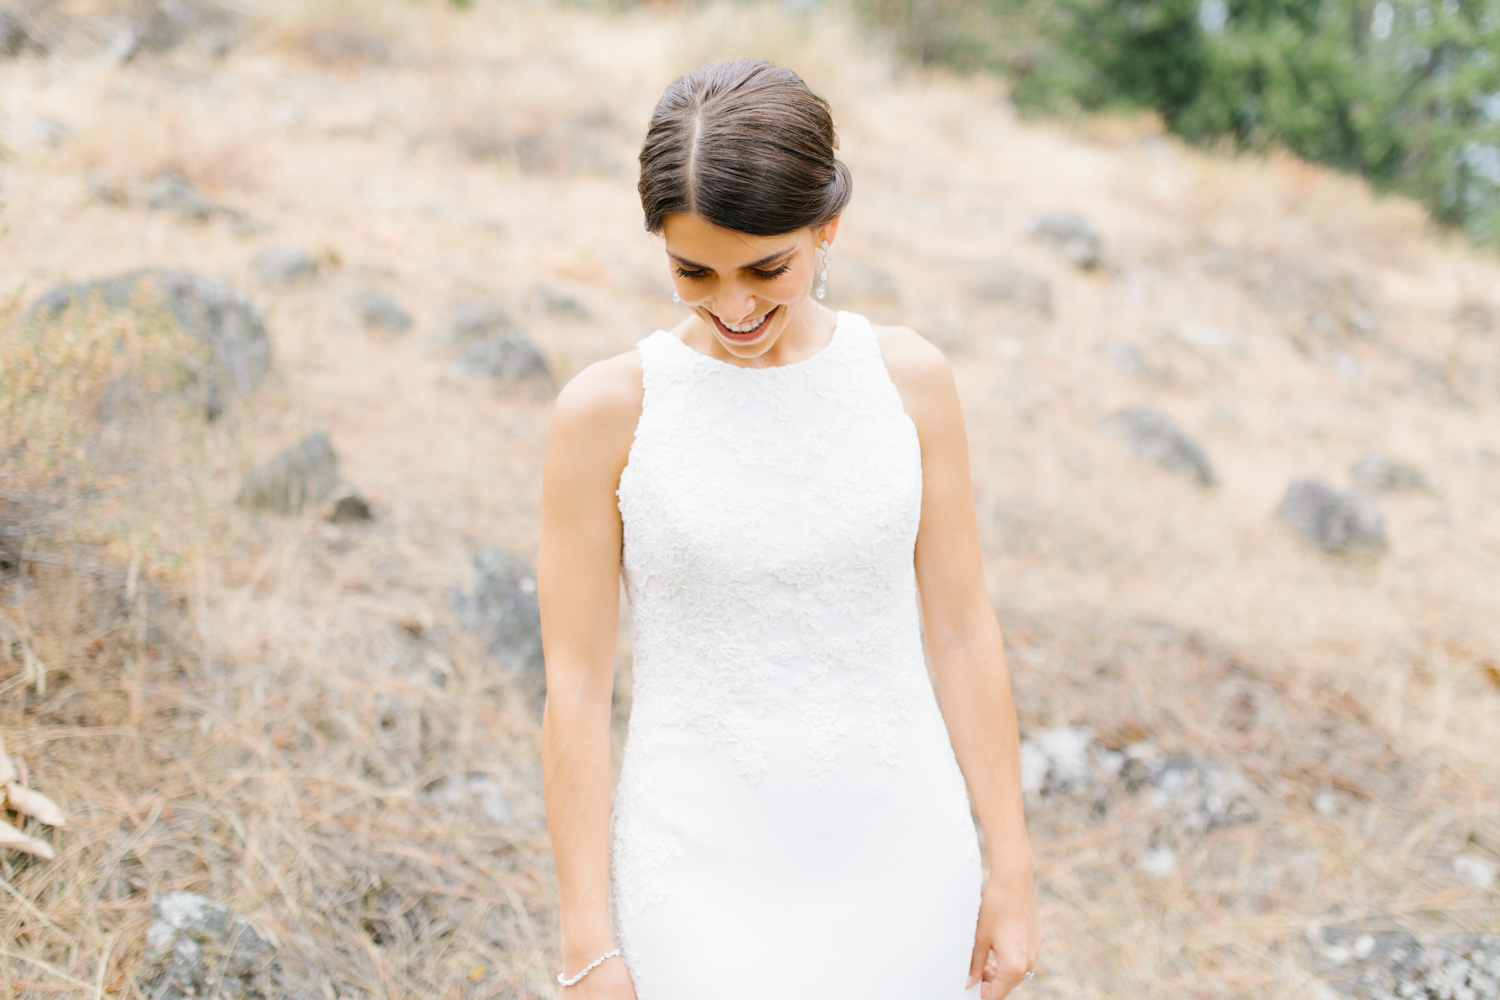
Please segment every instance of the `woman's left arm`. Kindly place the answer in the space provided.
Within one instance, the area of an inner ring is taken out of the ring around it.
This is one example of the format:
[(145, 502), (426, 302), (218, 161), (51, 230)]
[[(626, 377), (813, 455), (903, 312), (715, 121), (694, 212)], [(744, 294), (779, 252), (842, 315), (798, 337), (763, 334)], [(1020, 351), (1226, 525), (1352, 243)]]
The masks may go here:
[(983, 893), (970, 971), (970, 985), (983, 979), (982, 1000), (1002, 1000), (1038, 960), (1041, 937), (1034, 896), (1032, 859), (1025, 823), (1019, 769), (1019, 734), (1001, 633), (985, 587), (972, 492), (965, 428), (951, 367), (938, 348), (908, 329), (887, 327), (879, 333), (883, 356), (920, 439), (923, 495), (915, 562), (927, 650), (931, 658), (938, 699), (985, 838), (990, 874)]

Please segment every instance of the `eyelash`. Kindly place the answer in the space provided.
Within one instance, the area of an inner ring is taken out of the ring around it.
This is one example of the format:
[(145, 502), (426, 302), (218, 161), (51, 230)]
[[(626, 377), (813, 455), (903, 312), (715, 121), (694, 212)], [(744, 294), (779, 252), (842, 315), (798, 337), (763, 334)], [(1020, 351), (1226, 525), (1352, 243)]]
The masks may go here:
[[(758, 278), (764, 280), (771, 280), (787, 272), (790, 267), (790, 263), (785, 263), (774, 270), (768, 271), (753, 269), (751, 273)], [(687, 279), (704, 279), (710, 273), (706, 270), (690, 271), (681, 267), (675, 269), (678, 276)]]
[(757, 277), (764, 280), (774, 279), (789, 270), (791, 264), (785, 263), (771, 271), (753, 270), (752, 273)]

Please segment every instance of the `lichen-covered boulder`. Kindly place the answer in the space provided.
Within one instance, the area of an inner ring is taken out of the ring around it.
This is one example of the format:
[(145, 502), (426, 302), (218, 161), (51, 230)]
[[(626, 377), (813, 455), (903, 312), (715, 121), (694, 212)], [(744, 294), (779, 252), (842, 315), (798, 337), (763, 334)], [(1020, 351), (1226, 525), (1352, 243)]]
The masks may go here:
[(93, 301), (110, 310), (149, 308), (154, 303), (164, 304), (182, 331), (206, 346), (212, 358), (202, 382), (205, 412), (211, 419), (221, 415), (232, 395), (249, 393), (264, 379), (271, 365), (271, 346), (262, 314), (246, 297), (223, 283), (202, 275), (167, 269), (142, 269), (114, 277), (60, 286), (48, 292), (32, 307), (32, 323), (54, 323), (72, 308), (88, 308)]

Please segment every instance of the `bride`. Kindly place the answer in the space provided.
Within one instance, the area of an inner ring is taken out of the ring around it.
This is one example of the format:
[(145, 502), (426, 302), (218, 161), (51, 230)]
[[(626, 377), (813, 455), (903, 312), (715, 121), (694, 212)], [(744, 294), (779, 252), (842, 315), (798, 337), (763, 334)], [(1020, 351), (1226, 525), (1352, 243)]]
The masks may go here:
[[(1019, 778), (1017, 729), (1001, 635), (983, 583), (961, 411), (947, 360), (919, 334), (821, 305), (851, 175), (839, 160), (829, 106), (789, 70), (752, 60), (708, 66), (673, 82), (656, 106), (642, 151), (639, 187), (647, 229), (662, 236), (684, 320), (574, 377), (556, 401), (545, 466), (539, 580), (547, 680), (542, 742), (546, 807), (559, 880), (564, 1000), (1000, 1000), (1031, 974), (1041, 944)], [(633, 625), (634, 698), (620, 777), (611, 805), (610, 718), (622, 573)], [(974, 816), (983, 830), (988, 874), (982, 867)]]

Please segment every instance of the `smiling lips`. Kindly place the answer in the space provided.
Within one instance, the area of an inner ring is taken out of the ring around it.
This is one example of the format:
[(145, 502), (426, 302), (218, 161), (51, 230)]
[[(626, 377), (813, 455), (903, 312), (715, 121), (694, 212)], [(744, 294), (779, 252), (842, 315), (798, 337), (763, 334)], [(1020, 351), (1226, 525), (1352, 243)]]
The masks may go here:
[(711, 313), (720, 334), (729, 340), (736, 342), (751, 342), (758, 338), (771, 318), (781, 306), (777, 306), (768, 312), (757, 321), (732, 325), (724, 323), (720, 318)]

